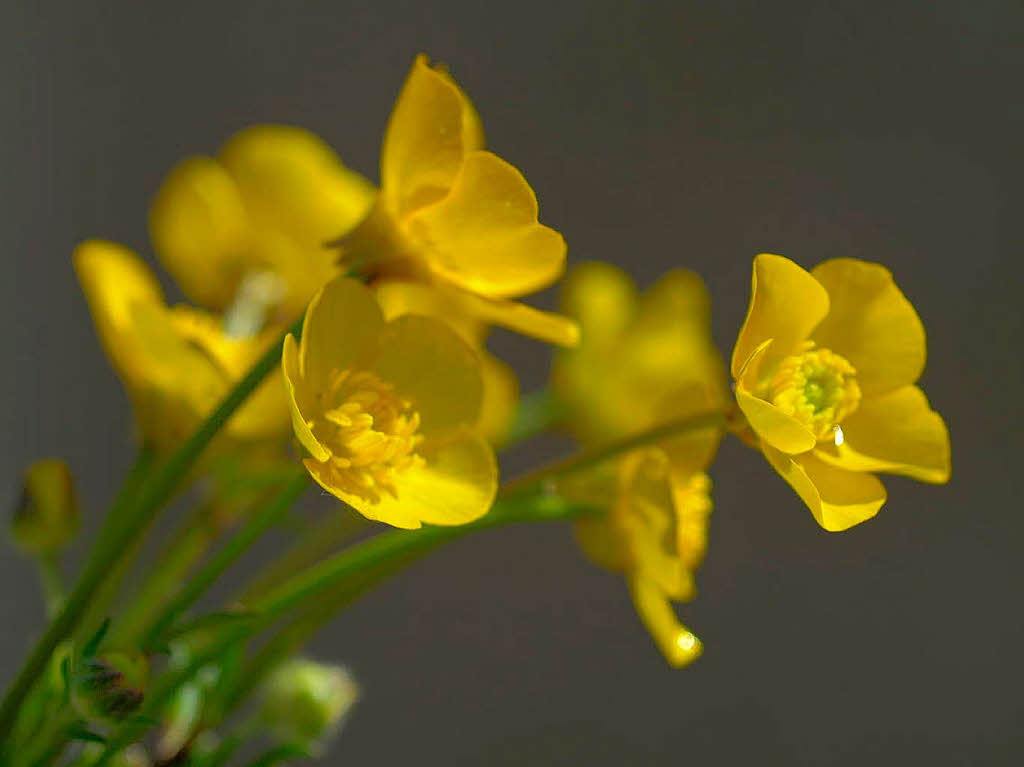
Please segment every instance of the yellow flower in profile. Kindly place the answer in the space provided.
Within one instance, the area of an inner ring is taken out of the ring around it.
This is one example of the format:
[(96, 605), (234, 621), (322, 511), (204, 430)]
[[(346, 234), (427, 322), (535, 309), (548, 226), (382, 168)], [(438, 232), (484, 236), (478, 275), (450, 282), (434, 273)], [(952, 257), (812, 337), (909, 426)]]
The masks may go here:
[[(90, 240), (79, 245), (73, 254), (74, 265), (92, 314), (101, 344), (126, 388), (133, 407), (136, 423), (144, 441), (162, 450), (174, 446), (191, 433), (256, 359), (276, 340), (278, 331), (268, 330), (250, 337), (233, 337), (224, 333), (218, 317), (184, 306), (169, 307), (153, 274), (140, 258), (128, 248), (108, 241)], [(226, 435), (234, 440), (257, 441), (281, 437), (288, 432), (288, 415), (280, 376), (269, 378), (226, 424)]]
[[(724, 365), (710, 338), (710, 302), (702, 280), (692, 272), (674, 269), (641, 295), (624, 271), (604, 263), (585, 263), (572, 269), (564, 284), (561, 307), (582, 325), (582, 345), (558, 354), (551, 382), (574, 435), (589, 448), (697, 414), (724, 411), (728, 400)], [(562, 483), (560, 490), (573, 500), (607, 510), (605, 515), (576, 522), (577, 537), (586, 554), (601, 566), (626, 576), (637, 613), (670, 664), (677, 667), (693, 662), (703, 650), (699, 639), (679, 622), (670, 601), (690, 601), (695, 595), (693, 575), (706, 549), (710, 481), (704, 471), (711, 462), (724, 428), (710, 427), (686, 433), (634, 451)]]
[(406, 315), (387, 322), (371, 290), (355, 280), (342, 277), (330, 281), (314, 298), (307, 311), (300, 343), (290, 334), (285, 341), (282, 362), (295, 434), (309, 455), (303, 462), (314, 479), (325, 489), (367, 517), (403, 528), (418, 528), (421, 524), (458, 525), (477, 519), (489, 510), (497, 490), (497, 469), (493, 451), (476, 429), (482, 393), (480, 362), (474, 351), (444, 323), (427, 317)]
[(752, 300), (733, 352), (732, 367), (737, 401), (765, 457), (807, 504), (818, 523), (828, 531), (841, 531), (875, 516), (887, 497), (885, 489), (873, 472), (900, 474), (926, 482), (945, 483), (951, 474), (948, 429), (916, 383), (925, 365), (925, 333), (917, 313), (883, 266), (854, 259), (838, 259), (822, 262), (810, 273), (785, 257), (763, 254), (754, 258)]
[(194, 156), (182, 161), (165, 179), (150, 208), (149, 225), (155, 253), (191, 301), (214, 310), (227, 310), (252, 279), (273, 278), (266, 302), (271, 305), (271, 318), (284, 322), (299, 316), (315, 292), (338, 272), (336, 253), (325, 244), (363, 220), (376, 194), (370, 182), (344, 166), (331, 148), (314, 134), (297, 127), (281, 125), (256, 125), (240, 131), (225, 144), (217, 158)]
[(480, 414), (477, 425), (481, 433), (494, 445), (500, 444), (506, 435), (515, 415), (519, 397), (519, 385), (517, 377), (511, 367), (487, 351), (485, 344), (488, 328), (450, 295), (422, 283), (390, 281), (375, 284), (375, 292), (386, 319), (390, 320), (406, 314), (417, 314), (436, 318), (445, 322), (476, 351), (480, 359), (483, 382), (483, 393)]
[(579, 502), (608, 508), (604, 516), (581, 519), (575, 523), (576, 537), (582, 549), (597, 565), (626, 576), (634, 605), (641, 620), (671, 666), (682, 667), (697, 659), (703, 648), (699, 639), (678, 620), (670, 601), (691, 601), (696, 593), (693, 576), (706, 550), (708, 521), (712, 506), (709, 494), (711, 481), (702, 471), (682, 471), (673, 466), (665, 452), (657, 448), (633, 451), (610, 466), (605, 466), (583, 477), (565, 482), (560, 489), (569, 497)]
[(480, 119), (466, 96), (444, 68), (431, 67), (423, 54), (415, 60), (390, 117), (381, 153), (381, 190), (370, 216), (353, 232), (340, 240), (343, 264), (368, 273), (373, 280), (398, 278), (425, 281), (453, 294), (481, 320), (559, 344), (572, 345), (577, 339), (577, 329), (571, 321), (509, 300), (551, 285), (564, 271), (567, 247), (560, 233), (538, 222), (538, 204), (532, 188), (516, 168), (485, 149)]

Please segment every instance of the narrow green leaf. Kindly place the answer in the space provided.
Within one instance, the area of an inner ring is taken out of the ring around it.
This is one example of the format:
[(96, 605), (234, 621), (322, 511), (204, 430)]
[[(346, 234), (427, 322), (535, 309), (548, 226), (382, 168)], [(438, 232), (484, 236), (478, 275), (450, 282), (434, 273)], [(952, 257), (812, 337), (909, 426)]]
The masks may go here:
[(99, 648), (109, 629), (111, 624), (111, 618), (106, 617), (91, 638), (83, 645), (82, 654), (82, 658), (90, 658), (94, 656)]

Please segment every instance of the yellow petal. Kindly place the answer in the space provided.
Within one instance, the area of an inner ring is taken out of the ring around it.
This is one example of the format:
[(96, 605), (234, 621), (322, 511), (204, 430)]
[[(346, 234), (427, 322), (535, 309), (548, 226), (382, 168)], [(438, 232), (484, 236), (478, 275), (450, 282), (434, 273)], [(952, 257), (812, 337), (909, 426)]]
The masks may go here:
[(475, 424), (480, 412), (483, 385), (479, 357), (457, 334), (441, 321), (421, 316), (405, 315), (389, 323), (382, 332), (374, 360), (366, 362), (369, 369), (394, 386), (398, 395), (409, 400), (420, 415), (423, 433), (454, 426)]
[(429, 65), (426, 55), (419, 55), (415, 60), (394, 107), (386, 130), (381, 157), (381, 183), (386, 205), (392, 216), (399, 220), (403, 219), (411, 212), (442, 197), (452, 185), (467, 152), (481, 148), (483, 138), (479, 120), (467, 98), (447, 73)]
[(575, 346), (579, 341), (579, 327), (575, 321), (561, 315), (536, 309), (523, 303), (504, 300), (495, 300), (460, 291), (460, 300), (469, 312), (486, 323), (503, 327), (546, 342), (568, 347)]
[(305, 392), (305, 383), (302, 379), (299, 366), (299, 349), (294, 337), (290, 333), (285, 340), (282, 352), (282, 365), (286, 394), (295, 434), (300, 443), (307, 449), (316, 461), (322, 462), (331, 457), (331, 452), (318, 441), (310, 428), (307, 418), (309, 396)]
[(233, 299), (240, 279), (252, 255), (248, 248), (250, 222), (234, 179), (221, 164), (208, 157), (191, 157), (182, 162), (168, 174), (152, 203), (149, 214), (149, 230), (155, 253), (190, 301), (212, 308), (225, 308)]
[(414, 314), (433, 317), (444, 320), (468, 343), (473, 346), (480, 346), (486, 331), (484, 324), (467, 312), (458, 300), (457, 295), (425, 283), (388, 280), (377, 282), (373, 287), (386, 319), (390, 320), (406, 314)]
[(485, 351), (480, 351), (481, 369), (483, 380), (483, 390), (481, 406), (477, 424), (480, 431), (492, 445), (500, 444), (504, 439), (515, 417), (519, 398), (519, 383), (515, 371), (507, 364)]
[(828, 315), (811, 336), (820, 346), (830, 348), (850, 361), (857, 371), (857, 380), (864, 395), (880, 394), (917, 381), (925, 365), (926, 349), (924, 328), (914, 308), (896, 285), (889, 270), (880, 265), (853, 259), (836, 259), (820, 263), (813, 271), (813, 276), (828, 290), (831, 308)]
[(477, 433), (458, 428), (440, 438), (426, 441), (417, 452), (425, 459), (425, 463), (395, 475), (396, 498), (386, 495), (376, 504), (348, 493), (331, 484), (328, 466), (311, 460), (304, 462), (314, 478), (323, 487), (367, 517), (401, 528), (418, 528), (423, 523), (442, 525), (459, 525), (468, 523), (484, 515), (492, 505), (497, 489), (497, 466), (492, 449)]
[(101, 345), (115, 369), (132, 386), (148, 377), (146, 359), (133, 324), (133, 307), (138, 304), (164, 307), (163, 294), (153, 274), (141, 259), (129, 249), (115, 243), (90, 239), (78, 245), (73, 254), (74, 266), (94, 320)]
[(234, 135), (221, 150), (219, 158), (234, 179), (247, 209), (261, 227), (281, 231), (304, 247), (321, 251), (323, 259), (332, 260), (336, 254), (323, 246), (328, 241), (343, 235), (366, 216), (376, 195), (373, 185), (359, 174), (344, 166), (332, 148), (313, 133), (293, 125), (254, 125)]
[(762, 367), (767, 370), (776, 362), (791, 353), (795, 346), (803, 342), (829, 311), (829, 294), (812, 275), (787, 258), (769, 254), (761, 254), (754, 258), (751, 299), (747, 315), (733, 351), (731, 369), (734, 378), (738, 378), (741, 370), (755, 349), (769, 338), (775, 341), (765, 353)]
[(940, 415), (931, 409), (924, 393), (917, 386), (905, 386), (888, 393), (863, 400), (858, 409), (842, 423), (844, 442), (840, 445), (823, 445), (817, 452), (821, 459), (840, 468), (856, 471), (875, 471), (906, 475), (925, 482), (944, 483), (949, 479), (951, 471), (950, 446), (948, 431)]
[(736, 382), (735, 391), (737, 403), (754, 432), (766, 443), (785, 453), (798, 454), (812, 449), (817, 441), (815, 435), (802, 423), (769, 402), (756, 396), (748, 388), (748, 381), (756, 379), (761, 360), (774, 343), (766, 342), (759, 346), (748, 356), (739, 372), (740, 376)]
[(703, 646), (697, 637), (679, 622), (669, 601), (654, 584), (639, 578), (631, 578), (629, 584), (632, 598), (639, 617), (670, 665), (676, 668), (685, 666), (697, 659), (702, 654)]
[(828, 465), (812, 454), (807, 454), (796, 457), (789, 456), (767, 445), (763, 445), (763, 451), (768, 460), (804, 501), (821, 527), (829, 531), (841, 531), (874, 517), (886, 500), (886, 491), (881, 482), (872, 474), (849, 471)]
[(626, 572), (632, 560), (631, 555), (626, 545), (626, 539), (607, 516), (595, 517), (588, 516), (577, 520), (573, 525), (576, 541), (588, 559), (600, 567), (613, 572)]
[(448, 194), (437, 202), (421, 208), (407, 220), (407, 230), (421, 248), (431, 271), (462, 288), (488, 297), (501, 298), (520, 296), (548, 286), (560, 276), (565, 267), (566, 243), (559, 233), (539, 223), (537, 200), (531, 188), (518, 170), (492, 153), (477, 150), (466, 156)]
[(562, 283), (559, 306), (561, 312), (578, 321), (587, 340), (576, 353), (581, 354), (603, 349), (616, 342), (632, 321), (638, 297), (633, 281), (625, 271), (609, 263), (593, 261), (575, 264), (569, 271)]
[(385, 324), (380, 308), (371, 291), (356, 280), (340, 277), (326, 284), (312, 300), (305, 316), (299, 357), (301, 375), (313, 392), (321, 392), (325, 390), (333, 373), (351, 368), (356, 360), (375, 346)]

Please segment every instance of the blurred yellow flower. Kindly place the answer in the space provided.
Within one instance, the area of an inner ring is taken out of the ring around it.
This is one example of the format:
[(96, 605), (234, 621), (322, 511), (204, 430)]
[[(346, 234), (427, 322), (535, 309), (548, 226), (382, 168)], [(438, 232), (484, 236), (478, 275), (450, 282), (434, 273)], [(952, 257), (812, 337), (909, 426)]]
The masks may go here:
[(732, 366), (737, 401), (765, 457), (807, 504), (818, 523), (828, 531), (841, 531), (875, 516), (887, 497), (885, 488), (872, 471), (902, 474), (925, 482), (946, 483), (951, 473), (948, 429), (916, 384), (925, 364), (925, 333), (918, 315), (883, 266), (854, 259), (836, 259), (821, 263), (810, 273), (783, 256), (761, 254), (754, 259), (751, 305), (733, 351)]
[(485, 344), (488, 327), (474, 316), (452, 296), (423, 283), (388, 281), (375, 285), (375, 292), (387, 321), (406, 314), (424, 315), (444, 321), (454, 330), (476, 351), (480, 359), (483, 382), (483, 394), (478, 427), (491, 444), (497, 445), (503, 440), (515, 416), (519, 395), (518, 379), (511, 367), (487, 351)]
[(428, 317), (405, 315), (388, 322), (372, 292), (355, 280), (336, 277), (315, 296), (306, 313), (301, 342), (287, 336), (282, 360), (295, 434), (310, 456), (303, 462), (319, 485), (369, 518), (404, 528), (418, 528), (421, 524), (458, 525), (477, 519), (489, 510), (497, 489), (497, 467), (492, 449), (474, 427), (479, 416), (483, 388), (478, 355), (447, 325)]
[(227, 310), (253, 279), (262, 280), (273, 319), (285, 322), (300, 315), (315, 292), (338, 272), (335, 252), (325, 245), (363, 220), (376, 196), (372, 184), (343, 165), (333, 150), (316, 135), (297, 127), (281, 125), (256, 125), (240, 131), (225, 144), (217, 158), (194, 156), (182, 161), (165, 179), (150, 208), (149, 225), (155, 253), (191, 301), (211, 309)]
[[(710, 338), (710, 300), (699, 276), (686, 270), (671, 270), (641, 296), (625, 272), (608, 264), (585, 263), (573, 268), (564, 283), (561, 308), (582, 325), (582, 346), (558, 353), (551, 382), (572, 430), (582, 444), (593, 447), (693, 415), (725, 410), (728, 400), (724, 365)], [(563, 482), (560, 489), (572, 499), (608, 510), (603, 517), (585, 518), (576, 523), (577, 537), (587, 555), (601, 566), (626, 576), (637, 613), (670, 664), (679, 668), (696, 659), (703, 649), (698, 638), (678, 622), (670, 601), (689, 601), (695, 594), (693, 576), (706, 548), (710, 482), (705, 473), (724, 430), (712, 427), (680, 435), (634, 451)]]
[(583, 518), (575, 523), (577, 539), (584, 551), (596, 564), (626, 577), (637, 614), (672, 667), (681, 667), (695, 660), (703, 650), (700, 640), (678, 621), (670, 601), (691, 601), (696, 594), (693, 575), (706, 550), (708, 518), (712, 508), (709, 477), (701, 471), (686, 472), (676, 469), (662, 450), (653, 448), (632, 452), (615, 463), (563, 483), (561, 490), (575, 501), (608, 508), (604, 516)]
[(509, 300), (551, 285), (564, 271), (567, 244), (559, 233), (538, 222), (538, 205), (533, 190), (516, 168), (485, 149), (481, 121), (467, 97), (443, 67), (431, 67), (423, 54), (415, 60), (390, 117), (381, 154), (381, 191), (370, 215), (353, 233), (340, 241), (343, 263), (354, 269), (368, 269), (375, 279), (411, 279), (433, 283), (438, 289), (452, 293), (481, 320), (559, 344), (572, 345), (577, 339), (577, 328), (571, 321)]
[[(218, 317), (186, 306), (168, 307), (153, 274), (140, 258), (128, 248), (108, 241), (90, 240), (79, 245), (73, 254), (74, 265), (97, 329), (99, 339), (114, 368), (125, 384), (143, 440), (159, 449), (174, 446), (191, 433), (249, 367), (276, 340), (279, 331), (270, 329), (249, 337), (231, 337), (223, 331)], [(281, 376), (271, 376), (226, 424), (227, 438), (244, 441), (259, 441), (280, 437), (287, 433), (288, 417)]]

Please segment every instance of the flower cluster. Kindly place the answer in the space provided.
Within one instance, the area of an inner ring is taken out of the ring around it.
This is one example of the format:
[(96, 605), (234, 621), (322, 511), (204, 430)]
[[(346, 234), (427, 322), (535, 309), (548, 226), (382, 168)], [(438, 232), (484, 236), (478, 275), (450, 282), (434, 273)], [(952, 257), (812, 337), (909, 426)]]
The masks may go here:
[[(191, 304), (169, 305), (154, 273), (135, 251), (94, 239), (78, 245), (72, 258), (102, 347), (127, 391), (140, 443), (139, 459), (110, 510), (78, 583), (65, 594), (56, 557), (78, 529), (70, 467), (54, 458), (30, 466), (14, 520), (15, 540), (39, 562), (54, 620), (0, 706), (0, 762), (40, 764), (71, 741), (87, 741), (80, 764), (151, 763), (140, 744), (148, 726), (162, 727), (153, 762), (226, 763), (247, 737), (271, 740), (266, 764), (321, 749), (356, 698), (357, 685), (343, 669), (293, 659), (306, 638), (352, 599), (417, 556), (469, 531), (516, 521), (570, 520), (586, 557), (624, 578), (639, 618), (670, 665), (680, 668), (700, 656), (704, 644), (677, 617), (675, 604), (695, 599), (697, 570), (708, 549), (713, 483), (730, 483), (729, 471), (712, 467), (720, 443), (730, 432), (764, 455), (827, 531), (841, 531), (875, 516), (887, 497), (878, 472), (942, 484), (950, 477), (950, 444), (945, 425), (916, 384), (926, 361), (923, 323), (886, 268), (853, 258), (826, 261), (809, 272), (780, 255), (754, 258), (752, 297), (728, 367), (712, 341), (710, 295), (699, 275), (680, 266), (641, 292), (622, 269), (602, 262), (577, 262), (562, 282), (559, 312), (542, 311), (520, 300), (559, 281), (566, 266), (566, 240), (538, 219), (538, 199), (520, 171), (485, 148), (481, 118), (450, 74), (421, 55), (413, 63), (384, 132), (378, 187), (344, 165), (327, 143), (301, 128), (266, 124), (241, 130), (214, 157), (192, 156), (172, 170), (155, 195), (149, 218), (153, 252)], [(196, 606), (209, 587), (270, 529), (300, 531), (280, 558), (219, 611), (204, 614)], [(550, 384), (521, 398), (515, 371), (486, 348), (495, 325), (556, 346)], [(578, 450), (567, 458), (501, 485), (496, 452), (558, 428), (572, 436)], [(180, 498), (197, 504), (135, 583), (125, 578), (156, 515)], [(332, 511), (314, 519), (287, 516), (311, 479)], [(229, 729), (255, 689), (265, 700), (234, 735)], [(365, 519), (385, 524), (374, 536), (344, 545)], [(119, 592), (126, 610), (104, 619)]]

